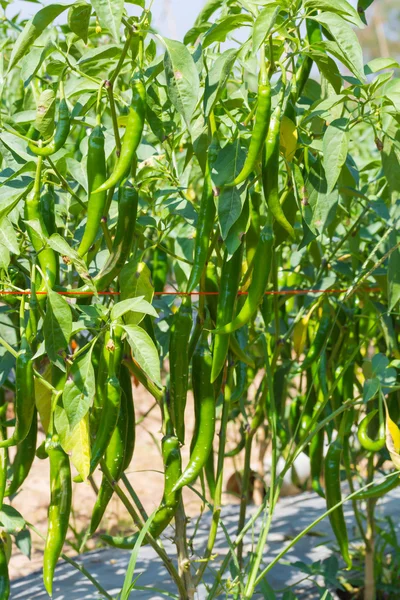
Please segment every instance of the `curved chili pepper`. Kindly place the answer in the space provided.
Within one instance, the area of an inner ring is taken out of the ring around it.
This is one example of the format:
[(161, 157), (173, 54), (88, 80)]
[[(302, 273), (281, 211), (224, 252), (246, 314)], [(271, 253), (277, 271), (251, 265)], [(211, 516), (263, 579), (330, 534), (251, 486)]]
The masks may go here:
[(36, 145), (31, 142), (28, 143), (30, 149), (36, 156), (46, 157), (53, 154), (63, 147), (68, 137), (70, 129), (70, 116), (68, 106), (65, 97), (63, 84), (61, 84), (61, 96), (58, 115), (58, 120), (53, 140), (48, 144), (41, 147)]
[(50, 460), (50, 474), (51, 496), (48, 512), (48, 530), (45, 544), (43, 566), (43, 579), (46, 590), (51, 597), (52, 595), (54, 574), (56, 565), (61, 553), (67, 534), (71, 507), (72, 491), (71, 474), (69, 458), (62, 448), (59, 441), (58, 435), (53, 435), (46, 445), (46, 449)]
[(117, 227), (112, 249), (109, 257), (99, 273), (94, 279), (94, 283), (98, 292), (106, 289), (119, 274), (130, 254), (134, 240), (134, 236), (138, 204), (138, 192), (133, 186), (131, 182), (127, 180), (120, 186), (119, 191), (118, 216)]
[(374, 485), (361, 492), (357, 494), (356, 499), (361, 500), (378, 499), (382, 497), (392, 490), (398, 487), (400, 483), (400, 478), (396, 472), (395, 474), (386, 478), (382, 483)]
[(87, 220), (83, 236), (77, 251), (80, 256), (84, 256), (93, 244), (100, 226), (101, 220), (106, 203), (107, 195), (107, 191), (93, 193), (93, 190), (101, 186), (106, 179), (106, 162), (104, 146), (105, 140), (101, 125), (97, 124), (91, 132), (88, 142), (87, 169), (88, 193)]
[(132, 83), (132, 98), (127, 119), (126, 130), (123, 139), (119, 158), (111, 175), (104, 183), (94, 190), (94, 193), (104, 192), (118, 184), (128, 174), (138, 146), (141, 140), (145, 120), (146, 100), (146, 93), (144, 84), (141, 81), (137, 80)]
[[(90, 467), (90, 473), (92, 473), (102, 458), (109, 444), (115, 429), (117, 425), (121, 402), (121, 387), (116, 373), (117, 367), (115, 359), (115, 348), (109, 348), (108, 373), (105, 395), (100, 417), (98, 430), (96, 436), (92, 449), (92, 453)], [(114, 338), (115, 346), (119, 346), (120, 342), (119, 336), (123, 333), (116, 331)]]
[(134, 405), (132, 389), (132, 383), (130, 374), (128, 369), (125, 365), (121, 365), (120, 376), (119, 376), (122, 392), (122, 397), (126, 403), (127, 433), (124, 451), (124, 460), (123, 471), (125, 471), (129, 466), (132, 460), (134, 452), (136, 436), (136, 425)]
[[(128, 409), (126, 396), (122, 392), (120, 409), (118, 421), (105, 452), (104, 460), (114, 481), (118, 482), (123, 473), (125, 464), (125, 451), (128, 432)], [(101, 520), (113, 494), (113, 488), (104, 474), (103, 474), (96, 501), (92, 513), (88, 534), (90, 536), (94, 534), (100, 524)]]
[(285, 87), (283, 84), (278, 103), (272, 115), (265, 146), (262, 170), (262, 177), (263, 189), (266, 203), (271, 213), (275, 219), (288, 233), (293, 238), (295, 238), (294, 229), (287, 219), (280, 204), (279, 195), (279, 164), (280, 142), (280, 132), (282, 109), (285, 91)]
[(214, 199), (209, 162), (207, 158), (205, 168), (203, 189), (200, 204), (196, 232), (193, 265), (189, 278), (187, 286), (187, 292), (189, 293), (193, 291), (199, 283), (206, 264), (210, 242), (212, 235), (216, 210)]
[(49, 235), (53, 234), (57, 232), (55, 217), (55, 200), (54, 189), (52, 185), (46, 183), (44, 193), (41, 194), (40, 199), (40, 209), (43, 221), (46, 229)]
[[(220, 286), (220, 294), (218, 298), (216, 329), (220, 329), (232, 321), (241, 274), (242, 262), (242, 246), (241, 244), (228, 261), (227, 253), (225, 255), (221, 273)], [(231, 336), (216, 334), (214, 338), (211, 378), (212, 383), (216, 380), (226, 362)]]
[(259, 305), (263, 299), (264, 294), (268, 281), (271, 269), (273, 246), (273, 238), (272, 231), (268, 223), (266, 224), (260, 234), (260, 238), (254, 260), (255, 265), (251, 283), (249, 287), (247, 299), (239, 313), (233, 321), (222, 327), (211, 331), (215, 334), (228, 334), (233, 332), (248, 323), (255, 314)]
[[(327, 508), (330, 509), (341, 501), (340, 472), (340, 463), (342, 452), (342, 445), (338, 439), (330, 444), (324, 463), (326, 491)], [(329, 519), (340, 549), (341, 554), (349, 570), (351, 568), (352, 562), (349, 552), (348, 534), (344, 517), (343, 507), (341, 505), (329, 514)]]
[(12, 465), (12, 475), (11, 480), (5, 491), (5, 497), (12, 496), (19, 490), (29, 473), (35, 457), (37, 440), (37, 414), (35, 410), (30, 430), (26, 438), (18, 444), (16, 453)]
[(226, 186), (236, 186), (244, 182), (249, 176), (253, 170), (256, 162), (259, 157), (265, 141), (269, 127), (271, 112), (271, 87), (267, 78), (266, 82), (258, 85), (258, 101), (253, 131), (247, 156), (245, 162), (241, 171), (232, 182), (224, 185)]
[(209, 262), (206, 268), (205, 287), (205, 291), (209, 293), (206, 296), (206, 305), (211, 317), (211, 319), (215, 324), (217, 316), (217, 309), (218, 301), (219, 287), (216, 268), (213, 262)]
[(6, 548), (6, 542), (3, 532), (0, 535), (0, 598), (3, 600), (8, 600), (10, 595), (10, 582), (8, 568), (8, 564)]
[(332, 324), (331, 315), (329, 305), (329, 303), (324, 303), (322, 315), (319, 324), (318, 329), (306, 356), (301, 366), (301, 370), (307, 369), (320, 357), (321, 353), (330, 331)]
[(35, 394), (32, 353), (24, 332), (21, 341), (21, 347), (16, 359), (16, 381), (15, 412), (16, 424), (12, 435), (8, 439), (0, 441), (0, 448), (3, 448), (16, 445), (23, 441), (28, 435), (30, 431), (35, 412)]
[(170, 368), (170, 396), (172, 419), (177, 436), (180, 442), (184, 445), (185, 431), (185, 410), (187, 397), (189, 369), (188, 352), (190, 335), (192, 327), (192, 312), (190, 296), (185, 296), (179, 309), (175, 315), (171, 329), (169, 346)]
[[(39, 264), (45, 278), (37, 291), (40, 292), (46, 291), (46, 285), (52, 289), (57, 279), (57, 262), (56, 255), (53, 249), (47, 246), (44, 246), (43, 241), (34, 228), (27, 224), (27, 229), (30, 240), (34, 249), (37, 254)], [(40, 197), (42, 157), (38, 158), (34, 185), (31, 191), (27, 196), (25, 202), (24, 215), (25, 221), (39, 221), (45, 239), (49, 237), (49, 232), (47, 231), (40, 207)]]
[(154, 251), (152, 263), (152, 279), (154, 291), (158, 293), (164, 291), (167, 279), (168, 273), (168, 261), (167, 254), (162, 250), (160, 248), (156, 247)]
[(378, 412), (378, 409), (375, 409), (364, 418), (359, 425), (357, 433), (357, 436), (361, 446), (365, 449), (372, 452), (377, 452), (384, 448), (386, 443), (385, 429), (385, 425), (383, 421), (382, 422), (379, 429), (379, 436), (377, 440), (371, 439), (368, 434), (368, 426), (371, 421)]
[(211, 383), (211, 379), (212, 357), (208, 345), (207, 336), (207, 332), (204, 332), (200, 343), (195, 351), (192, 361), (192, 379), (193, 393), (195, 405), (196, 423), (196, 430), (197, 434), (190, 457), (189, 462), (181, 476), (173, 487), (173, 492), (178, 490), (194, 481), (200, 473), (207, 461), (212, 448), (215, 430), (215, 406), (214, 387)]

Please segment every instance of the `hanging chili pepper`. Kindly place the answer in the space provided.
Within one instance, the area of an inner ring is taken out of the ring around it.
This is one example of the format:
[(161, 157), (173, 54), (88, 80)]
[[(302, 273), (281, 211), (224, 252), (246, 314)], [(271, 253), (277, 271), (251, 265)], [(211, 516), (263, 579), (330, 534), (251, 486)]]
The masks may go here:
[(285, 92), (285, 86), (283, 82), (278, 102), (272, 116), (265, 145), (262, 170), (262, 177), (263, 189), (266, 203), (271, 213), (275, 219), (288, 233), (292, 238), (296, 237), (292, 226), (288, 221), (281, 207), (279, 197), (279, 164), (280, 142), (280, 133), (282, 108)]
[(83, 236), (81, 242), (77, 251), (80, 256), (84, 256), (93, 244), (100, 226), (101, 220), (106, 203), (107, 195), (106, 191), (94, 193), (93, 190), (101, 186), (106, 179), (106, 162), (104, 145), (105, 140), (100, 123), (97, 123), (90, 135), (88, 142), (87, 169), (88, 195), (87, 216), (87, 220)]
[(189, 343), (192, 326), (192, 310), (190, 296), (185, 296), (179, 309), (175, 315), (171, 329), (169, 346), (170, 368), (170, 390), (171, 414), (177, 437), (182, 444), (184, 444), (185, 434), (185, 411), (187, 395), (189, 370), (188, 353)]
[[(125, 464), (125, 451), (128, 433), (128, 412), (127, 399), (124, 393), (122, 393), (118, 421), (105, 452), (104, 461), (114, 481), (118, 482), (123, 473)], [(100, 524), (101, 520), (113, 494), (113, 488), (104, 474), (103, 474), (101, 483), (92, 513), (88, 534), (90, 536), (94, 534)]]
[(55, 568), (63, 547), (67, 534), (71, 508), (72, 491), (71, 474), (69, 458), (62, 448), (59, 441), (58, 435), (52, 435), (46, 445), (46, 450), (50, 460), (50, 475), (51, 497), (48, 512), (48, 530), (45, 544), (43, 566), (43, 577), (45, 588), (50, 597), (53, 595), (53, 583)]
[(197, 434), (190, 457), (189, 462), (181, 476), (172, 489), (176, 491), (193, 482), (198, 476), (205, 465), (212, 449), (215, 429), (215, 406), (214, 387), (211, 383), (211, 379), (212, 357), (208, 346), (207, 333), (204, 330), (200, 343), (196, 349), (192, 361), (192, 381), (196, 418), (196, 430)]
[(132, 82), (132, 98), (126, 124), (126, 130), (123, 139), (119, 158), (111, 175), (104, 183), (94, 190), (95, 195), (105, 191), (117, 185), (122, 179), (128, 175), (138, 146), (141, 140), (145, 120), (146, 102), (146, 93), (144, 84), (138, 80)]
[(5, 491), (5, 497), (12, 496), (17, 493), (27, 477), (29, 473), (35, 457), (37, 440), (37, 414), (35, 409), (30, 430), (26, 438), (18, 444), (16, 453), (12, 465), (12, 475), (11, 480)]
[(301, 366), (302, 370), (307, 369), (320, 357), (322, 351), (332, 326), (332, 321), (329, 303), (325, 302), (323, 306), (323, 311), (319, 323), (318, 329), (306, 356)]
[(118, 219), (116, 232), (111, 253), (105, 264), (98, 275), (94, 279), (94, 283), (98, 291), (102, 291), (106, 289), (119, 274), (130, 254), (133, 245), (138, 204), (138, 193), (129, 180), (127, 180), (119, 187)]
[(125, 365), (121, 365), (120, 373), (119, 377), (123, 396), (126, 403), (127, 423), (127, 433), (124, 451), (124, 460), (123, 471), (125, 471), (129, 466), (132, 460), (134, 452), (136, 437), (136, 425), (134, 403), (132, 389), (132, 383), (130, 374), (128, 369)]
[[(325, 460), (324, 465), (326, 492), (327, 509), (330, 509), (341, 501), (340, 472), (340, 464), (342, 452), (342, 445), (339, 439), (337, 439), (330, 444)], [(341, 505), (329, 514), (329, 519), (340, 549), (341, 554), (349, 570), (351, 568), (352, 562), (349, 552), (348, 534), (344, 517), (343, 507)]]
[(254, 267), (252, 279), (248, 292), (247, 298), (242, 308), (233, 321), (222, 327), (211, 331), (215, 334), (228, 334), (233, 332), (248, 323), (255, 314), (259, 305), (262, 301), (269, 277), (271, 269), (273, 246), (273, 237), (270, 225), (267, 222), (260, 234), (260, 238), (254, 260)]
[[(34, 228), (27, 224), (27, 229), (30, 240), (34, 249), (37, 254), (39, 264), (44, 276), (42, 283), (37, 291), (40, 292), (46, 291), (47, 287), (53, 288), (57, 277), (57, 261), (55, 253), (53, 249), (45, 245), (41, 237)], [(41, 213), (40, 202), (41, 175), (42, 167), (42, 157), (38, 157), (34, 186), (26, 198), (25, 202), (24, 217), (26, 221), (34, 221), (39, 222), (43, 235), (46, 239), (50, 236), (47, 230)]]
[(193, 266), (189, 278), (187, 286), (187, 292), (189, 293), (193, 291), (199, 283), (206, 264), (210, 242), (212, 235), (216, 210), (213, 193), (209, 162), (207, 157), (206, 162), (203, 187), (199, 210), (196, 232)]
[(41, 147), (30, 142), (28, 144), (31, 151), (37, 156), (46, 157), (52, 155), (63, 147), (68, 137), (70, 130), (70, 116), (68, 107), (65, 96), (63, 81), (61, 81), (60, 88), (60, 102), (59, 107), (58, 120), (53, 140), (48, 144)]
[(107, 344), (109, 353), (107, 374), (106, 389), (97, 432), (93, 446), (90, 467), (90, 473), (92, 473), (102, 458), (109, 444), (118, 421), (121, 403), (121, 388), (117, 373), (119, 366), (116, 362), (116, 354), (115, 350), (120, 346), (121, 342), (122, 329), (117, 327)]
[(232, 182), (224, 185), (226, 186), (236, 186), (244, 182), (252, 172), (262, 150), (267, 134), (269, 126), (271, 113), (271, 87), (268, 78), (265, 78), (265, 81), (260, 83), (258, 87), (257, 108), (254, 127), (247, 156), (243, 167), (241, 171)]
[(382, 483), (374, 485), (361, 492), (357, 494), (356, 499), (361, 500), (378, 499), (384, 496), (389, 492), (394, 489), (398, 487), (400, 483), (400, 478), (397, 472), (392, 475), (388, 476)]
[[(241, 245), (229, 259), (227, 252), (225, 255), (221, 273), (220, 286), (220, 293), (218, 299), (216, 329), (223, 328), (226, 324), (231, 323), (237, 298), (237, 293), (241, 276), (242, 260), (242, 245)], [(215, 381), (223, 368), (227, 357), (231, 336), (216, 334), (214, 340), (212, 362), (211, 383)]]
[(309, 455), (310, 459), (311, 477), (311, 484), (313, 489), (320, 497), (325, 498), (325, 494), (321, 485), (321, 478), (323, 466), (324, 430), (320, 430), (312, 439), (310, 445), (310, 451)]
[(30, 431), (35, 412), (35, 396), (33, 366), (32, 352), (26, 337), (26, 331), (24, 321), (24, 298), (21, 302), (20, 318), (21, 326), (21, 345), (16, 360), (16, 387), (15, 404), (14, 408), (16, 423), (13, 433), (8, 439), (0, 441), (0, 448), (3, 448), (16, 445), (23, 441), (28, 435)]
[(152, 267), (152, 279), (154, 291), (159, 293), (164, 291), (167, 279), (168, 273), (168, 258), (166, 253), (158, 247), (156, 247), (153, 254)]
[(368, 432), (368, 426), (371, 421), (378, 412), (378, 408), (367, 414), (361, 422), (358, 427), (357, 436), (360, 443), (363, 448), (371, 452), (378, 452), (384, 448), (386, 443), (385, 428), (385, 424), (382, 418), (381, 423), (379, 429), (379, 435), (378, 439), (374, 440), (369, 437)]

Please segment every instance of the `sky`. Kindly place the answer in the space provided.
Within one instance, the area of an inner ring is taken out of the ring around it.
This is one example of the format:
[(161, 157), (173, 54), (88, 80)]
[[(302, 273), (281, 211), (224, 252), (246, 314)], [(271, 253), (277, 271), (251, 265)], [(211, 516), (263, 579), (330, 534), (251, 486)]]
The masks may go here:
[[(176, 39), (182, 40), (185, 33), (190, 29), (194, 22), (197, 15), (205, 0), (154, 0), (152, 11), (155, 26), (162, 35)], [(7, 10), (7, 14), (11, 16), (19, 12), (27, 18), (31, 17), (39, 10), (40, 6), (36, 3), (20, 0), (14, 0)], [(133, 6), (126, 3), (126, 7), (133, 8)]]

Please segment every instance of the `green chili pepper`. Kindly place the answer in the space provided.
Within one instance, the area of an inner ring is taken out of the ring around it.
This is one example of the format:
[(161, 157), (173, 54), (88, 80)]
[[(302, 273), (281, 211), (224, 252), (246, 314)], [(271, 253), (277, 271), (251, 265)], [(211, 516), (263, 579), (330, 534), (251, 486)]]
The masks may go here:
[[(232, 321), (237, 297), (237, 293), (241, 276), (242, 258), (242, 245), (241, 245), (229, 259), (227, 253), (225, 255), (221, 273), (220, 286), (220, 294), (218, 298), (216, 329), (220, 329)], [(212, 363), (211, 382), (215, 381), (223, 368), (227, 357), (231, 336), (216, 334), (214, 340)]]
[(208, 294), (206, 296), (206, 305), (211, 317), (211, 319), (215, 324), (217, 316), (217, 307), (218, 303), (219, 287), (216, 268), (213, 262), (209, 262), (206, 267), (205, 290)]
[(328, 336), (332, 325), (329, 303), (324, 303), (322, 315), (320, 319), (318, 329), (313, 341), (305, 358), (301, 366), (302, 370), (307, 369), (319, 358)]
[(194, 481), (198, 476), (205, 465), (207, 461), (212, 448), (215, 430), (215, 406), (214, 387), (211, 382), (212, 357), (208, 345), (207, 332), (205, 331), (192, 359), (192, 381), (196, 418), (196, 437), (187, 467), (173, 488), (174, 491), (178, 490)]
[(6, 549), (7, 543), (5, 537), (2, 532), (0, 535), (0, 598), (3, 600), (8, 600), (10, 593), (10, 584), (8, 568), (7, 552)]
[(123, 138), (120, 155), (113, 171), (111, 175), (104, 183), (94, 190), (94, 193), (104, 192), (118, 184), (122, 179), (128, 175), (130, 169), (138, 146), (141, 140), (145, 119), (146, 94), (144, 84), (137, 80), (132, 83), (132, 98), (127, 119), (126, 130)]
[(119, 274), (130, 254), (134, 240), (134, 236), (138, 204), (138, 192), (128, 180), (120, 186), (119, 191), (118, 217), (116, 233), (111, 253), (105, 264), (98, 275), (94, 279), (95, 286), (98, 291), (106, 289)]
[(126, 403), (127, 423), (127, 433), (124, 451), (124, 460), (123, 471), (125, 471), (129, 466), (132, 460), (134, 452), (136, 435), (136, 426), (134, 404), (133, 398), (131, 377), (128, 369), (125, 365), (121, 365), (120, 376), (120, 382), (122, 390), (122, 394)]
[[(52, 248), (45, 246), (41, 237), (34, 228), (27, 224), (27, 231), (33, 247), (38, 257), (39, 264), (44, 276), (41, 286), (37, 291), (40, 292), (46, 291), (46, 286), (53, 288), (57, 277), (57, 261), (55, 253)], [(34, 185), (32, 190), (26, 198), (25, 203), (24, 217), (26, 221), (34, 221), (39, 222), (42, 231), (45, 238), (49, 238), (49, 233), (46, 228), (40, 207), (40, 193), (41, 181), (42, 157), (38, 158)]]
[(37, 440), (37, 414), (35, 410), (30, 430), (26, 438), (18, 444), (16, 453), (12, 465), (12, 475), (11, 480), (5, 491), (5, 497), (12, 496), (19, 490), (29, 473), (35, 457)]
[(253, 170), (256, 162), (259, 157), (265, 141), (269, 127), (271, 112), (271, 87), (267, 78), (265, 83), (261, 83), (258, 87), (258, 101), (254, 127), (250, 142), (249, 150), (243, 167), (241, 171), (236, 177), (233, 182), (226, 184), (226, 186), (236, 186), (244, 182), (249, 176)]
[(65, 97), (63, 84), (61, 81), (61, 97), (59, 107), (58, 120), (53, 140), (48, 144), (41, 147), (29, 142), (28, 144), (31, 151), (38, 156), (45, 157), (52, 155), (63, 147), (68, 137), (70, 129), (70, 116), (68, 106)]
[[(8, 457), (7, 448), (3, 447), (4, 448), (0, 448), (0, 508), (3, 504), (3, 501), (5, 496), (7, 479), (7, 461)], [(3, 427), (1, 427), (0, 432), (0, 440), (5, 440), (5, 432), (3, 431)]]
[(231, 335), (229, 339), (229, 348), (236, 360), (238, 360), (242, 362), (246, 365), (252, 368), (255, 368), (255, 364), (253, 359), (243, 350), (235, 336), (236, 335)]
[(311, 475), (311, 484), (313, 489), (317, 494), (323, 498), (326, 498), (320, 482), (323, 465), (324, 434), (324, 430), (320, 430), (312, 439), (310, 445), (310, 451), (309, 455), (310, 459)]
[(97, 124), (92, 131), (88, 141), (87, 170), (88, 191), (87, 222), (81, 242), (77, 251), (80, 256), (84, 256), (93, 244), (100, 226), (101, 220), (106, 203), (107, 195), (107, 191), (93, 193), (93, 190), (101, 186), (106, 179), (106, 162), (104, 146), (105, 140), (101, 125)]
[(172, 419), (178, 439), (183, 445), (185, 437), (185, 413), (188, 385), (189, 366), (188, 355), (189, 342), (192, 325), (192, 312), (190, 296), (185, 296), (179, 309), (175, 315), (171, 329), (169, 346), (170, 368), (170, 398), (172, 415)]
[(252, 280), (248, 292), (247, 298), (242, 308), (239, 313), (232, 322), (220, 328), (215, 329), (212, 333), (219, 334), (228, 334), (233, 332), (248, 323), (255, 314), (259, 305), (262, 301), (268, 281), (271, 269), (273, 245), (273, 237), (270, 225), (266, 224), (260, 234), (260, 238), (254, 261), (255, 266), (253, 272)]
[[(298, 66), (296, 76), (295, 103), (301, 96), (305, 86), (309, 78), (311, 72), (313, 61), (310, 56), (304, 56)], [(317, 21), (310, 19), (306, 19), (307, 40), (309, 45), (312, 46), (322, 41), (321, 29), (320, 25)]]
[(384, 422), (382, 421), (379, 430), (379, 436), (377, 440), (371, 439), (368, 434), (368, 426), (374, 416), (378, 413), (378, 409), (375, 409), (364, 418), (359, 425), (357, 433), (358, 440), (363, 448), (371, 452), (377, 452), (384, 448), (386, 443), (385, 428)]
[(40, 209), (43, 221), (46, 229), (49, 235), (55, 234), (57, 230), (56, 226), (55, 213), (55, 197), (53, 185), (47, 184), (45, 186), (45, 191), (40, 197)]
[[(15, 407), (14, 407), (16, 423), (13, 433), (8, 439), (0, 441), (0, 448), (3, 448), (16, 445), (23, 441), (28, 435), (30, 431), (35, 413), (35, 394), (32, 353), (26, 337), (25, 325), (21, 325), (21, 346), (16, 359), (16, 384)], [(24, 304), (22, 301), (21, 306), (21, 321), (23, 324)]]
[(210, 242), (211, 241), (216, 210), (213, 193), (209, 162), (207, 158), (204, 176), (204, 181), (197, 222), (193, 265), (187, 285), (187, 292), (192, 292), (199, 283), (206, 264)]
[(265, 145), (262, 170), (262, 177), (263, 189), (266, 203), (271, 213), (275, 219), (288, 233), (293, 239), (295, 236), (293, 228), (287, 219), (281, 207), (279, 197), (279, 187), (278, 183), (279, 177), (280, 132), (282, 108), (285, 92), (285, 87), (282, 83), (282, 88), (278, 102), (272, 116)]
[[(119, 327), (114, 336), (109, 343), (108, 375), (106, 383), (104, 402), (101, 412), (97, 434), (92, 448), (92, 452), (90, 468), (90, 473), (92, 473), (102, 458), (109, 444), (117, 424), (121, 401), (121, 387), (116, 372), (118, 367), (116, 363), (115, 349), (120, 343), (119, 337), (122, 333)], [(112, 340), (115, 340), (115, 348), (110, 347)]]
[(152, 279), (154, 291), (159, 293), (164, 291), (167, 279), (168, 273), (168, 259), (167, 255), (164, 251), (157, 247), (156, 247), (153, 254), (152, 267)]
[[(114, 481), (118, 482), (123, 473), (125, 464), (125, 451), (128, 433), (128, 403), (125, 394), (122, 392), (120, 410), (117, 425), (113, 432), (109, 443), (106, 449), (104, 459), (107, 467)], [(113, 489), (106, 476), (103, 474), (101, 483), (91, 518), (88, 535), (90, 536), (94, 534), (100, 524), (101, 520), (113, 494)]]
[(378, 499), (382, 497), (392, 490), (398, 487), (400, 483), (400, 478), (397, 472), (392, 475), (388, 476), (382, 483), (374, 485), (361, 492), (357, 494), (356, 499), (361, 500)]
[(53, 435), (47, 444), (46, 448), (50, 461), (50, 474), (51, 498), (48, 513), (48, 530), (45, 544), (43, 566), (43, 579), (46, 590), (51, 597), (53, 589), (53, 580), (56, 565), (62, 551), (68, 529), (71, 506), (72, 491), (71, 474), (69, 458), (62, 448), (59, 441), (58, 435)]
[[(337, 439), (330, 444), (324, 463), (326, 490), (326, 498), (328, 510), (337, 504), (341, 501), (340, 472), (340, 463), (342, 452), (342, 445), (339, 439)], [(351, 568), (352, 562), (349, 552), (348, 534), (344, 517), (343, 507), (340, 506), (328, 515), (329, 517), (332, 529), (338, 542), (341, 554), (349, 570)]]

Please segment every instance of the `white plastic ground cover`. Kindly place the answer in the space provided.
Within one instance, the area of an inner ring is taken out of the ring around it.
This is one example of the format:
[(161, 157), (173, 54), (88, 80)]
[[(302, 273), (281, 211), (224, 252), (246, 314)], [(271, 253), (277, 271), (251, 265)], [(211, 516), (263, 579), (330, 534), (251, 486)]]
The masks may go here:
[[(268, 575), (268, 582), (274, 590), (281, 590), (288, 585), (294, 584), (293, 590), (299, 597), (309, 600), (321, 597), (315, 587), (305, 587), (304, 582), (295, 585), (306, 577), (292, 564), (299, 560), (310, 565), (314, 561), (326, 559), (330, 554), (329, 546), (332, 542), (332, 532), (327, 518), (315, 527), (313, 531), (314, 535), (306, 535), (286, 554), (283, 562), (273, 567)], [(267, 545), (264, 552), (265, 566), (300, 532), (325, 511), (325, 501), (313, 493), (305, 493), (297, 496), (282, 498), (276, 509)], [(108, 548), (87, 553), (77, 558), (111, 595), (116, 597), (122, 586), (124, 576), (131, 552)], [(132, 592), (132, 598), (143, 600), (163, 600), (168, 597), (151, 590), (153, 586), (173, 593), (177, 591), (169, 581), (169, 576), (157, 555), (149, 546), (143, 546), (136, 567), (135, 575), (141, 573), (137, 585), (150, 589)], [(55, 575), (53, 600), (97, 600), (101, 597), (93, 585), (69, 564), (60, 562)], [(43, 587), (41, 571), (21, 579), (13, 581), (11, 587), (11, 600), (44, 600), (48, 597)], [(377, 504), (377, 517), (392, 516), (396, 522), (400, 497), (399, 487)], [(218, 555), (210, 564), (210, 568), (206, 572), (205, 580), (209, 585), (213, 580), (213, 575), (220, 565), (228, 547), (224, 533), (220, 528), (215, 550)], [(195, 551), (200, 554), (205, 545), (211, 517), (211, 512), (202, 516), (201, 524), (194, 537)], [(238, 506), (231, 505), (224, 507), (222, 514), (223, 523), (234, 540), (238, 515)], [(345, 505), (345, 514), (351, 538), (354, 529), (351, 506)], [(174, 554), (174, 548), (167, 531), (164, 542), (165, 547), (168, 553)], [(196, 594), (196, 600), (205, 600), (208, 595), (203, 585)], [(246, 549), (251, 548), (251, 535), (246, 538)], [(190, 537), (195, 523), (194, 518), (188, 531)], [(255, 511), (255, 507), (248, 507), (249, 516)], [(219, 598), (226, 598), (226, 594), (222, 594)], [(257, 526), (254, 532), (257, 540)]]

